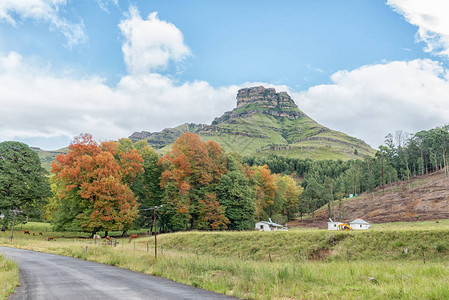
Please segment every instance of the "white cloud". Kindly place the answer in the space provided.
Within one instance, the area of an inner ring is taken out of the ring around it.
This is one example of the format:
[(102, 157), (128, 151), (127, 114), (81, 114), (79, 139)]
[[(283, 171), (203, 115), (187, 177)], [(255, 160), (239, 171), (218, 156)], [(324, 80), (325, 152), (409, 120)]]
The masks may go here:
[(449, 10), (449, 1), (445, 0), (388, 0), (387, 4), (391, 6), (394, 10), (403, 15), (407, 21), (411, 24), (418, 26), (417, 39), (420, 41), (424, 41), (427, 45), (425, 50), (432, 53), (449, 57), (449, 20), (448, 16)]
[(422, 60), (418, 59), (409, 62), (399, 61), (375, 65), (369, 65), (350, 71), (339, 71), (331, 76), (332, 84), (314, 86), (304, 92), (294, 93), (292, 95), (299, 107), (311, 117), (329, 127), (363, 139), (375, 148), (383, 142), (386, 134), (399, 130), (414, 132), (439, 126), (449, 123), (449, 77), (447, 72), (440, 63), (428, 59)]
[(104, 12), (109, 13), (109, 6), (113, 6), (117, 7), (119, 6), (118, 1), (119, 0), (97, 0), (97, 2), (99, 6)]
[(102, 78), (94, 77), (79, 79), (51, 75), (45, 70), (24, 64), (19, 54), (13, 52), (8, 55), (0, 58), (0, 105), (2, 109), (2, 118), (0, 118), (0, 140), (7, 140), (16, 137), (24, 138), (39, 137), (45, 138), (67, 136), (72, 137), (84, 132), (92, 133), (94, 137), (103, 140), (115, 139), (128, 136), (135, 131), (147, 130), (154, 131), (188, 122), (210, 123), (214, 117), (220, 115), (225, 111), (233, 108), (238, 87), (234, 86), (219, 88), (215, 88), (203, 81), (190, 82), (178, 85), (170, 78), (157, 74), (132, 75), (124, 77), (114, 88), (107, 86)]
[(184, 43), (183, 34), (177, 27), (172, 24), (159, 19), (156, 12), (150, 13), (146, 19), (142, 19), (136, 7), (131, 7), (129, 11), (128, 18), (120, 23), (119, 27), (126, 40), (123, 44), (122, 49), (124, 56), (124, 60), (127, 66), (128, 72), (132, 74), (141, 74), (162, 69), (168, 66), (169, 61), (179, 62), (191, 54), (190, 50)]
[(351, 71), (339, 71), (331, 76), (332, 84), (315, 86), (303, 92), (293, 92), (289, 87), (256, 82), (247, 83), (237, 86), (215, 87), (204, 81), (187, 82), (179, 85), (169, 77), (154, 73), (124, 76), (115, 87), (107, 86), (102, 78), (92, 77), (84, 79), (56, 76), (45, 70), (25, 64), (19, 54), (13, 52), (0, 58), (0, 104), (2, 111), (0, 122), (0, 141), (19, 137), (23, 138), (42, 137), (72, 137), (84, 132), (92, 133), (99, 140), (106, 140), (129, 136), (134, 131), (156, 131), (188, 122), (209, 123), (216, 117), (235, 107), (235, 97), (238, 89), (245, 86), (259, 86), (274, 87), (278, 91), (287, 91), (305, 113), (324, 125), (362, 139), (374, 147), (382, 143), (385, 135), (400, 129), (410, 133), (449, 123), (449, 77), (447, 71), (437, 62), (430, 60), (399, 61), (362, 67)]
[(17, 19), (34, 19), (34, 20), (47, 22), (51, 24), (51, 28), (55, 28), (63, 34), (67, 38), (67, 42), (69, 46), (83, 42), (87, 39), (84, 30), (84, 25), (82, 22), (78, 24), (72, 24), (63, 18), (59, 16), (59, 7), (66, 5), (66, 0), (0, 0), (0, 21), (3, 20), (15, 26), (17, 25)]

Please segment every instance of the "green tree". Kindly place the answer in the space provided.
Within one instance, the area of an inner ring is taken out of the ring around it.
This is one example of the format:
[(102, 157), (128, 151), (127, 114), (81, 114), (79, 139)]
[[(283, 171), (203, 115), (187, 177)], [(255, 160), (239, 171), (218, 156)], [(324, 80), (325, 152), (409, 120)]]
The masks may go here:
[[(41, 163), (36, 152), (31, 149), (24, 143), (8, 141), (0, 143), (0, 212), (4, 215), (3, 222), (3, 229), (12, 221), (14, 226), (15, 219), (22, 221), (27, 217), (40, 215), (42, 207), (47, 198), (51, 196), (51, 191), (47, 176), (47, 172), (41, 167)], [(11, 240), (13, 235), (11, 233)]]
[[(150, 207), (156, 206), (161, 204), (161, 200), (163, 196), (163, 191), (160, 185), (160, 178), (163, 170), (161, 165), (158, 164), (160, 157), (150, 145), (144, 139), (133, 144), (131, 140), (126, 138), (118, 139), (118, 153), (123, 153), (130, 150), (136, 150), (143, 160), (143, 166), (144, 172), (138, 175), (131, 183), (130, 187), (134, 194), (138, 199), (139, 207), (144, 209)], [(138, 219), (136, 221), (136, 225), (139, 227), (153, 228), (153, 210), (140, 210)], [(161, 214), (157, 221), (158, 223), (157, 227), (164, 229), (168, 220), (165, 215)]]
[(256, 207), (255, 204), (255, 191), (253, 186), (251, 186), (250, 181), (240, 170), (232, 170), (222, 176), (218, 185), (217, 186), (217, 197), (219, 202), (225, 209), (225, 215), (230, 221), (229, 229), (236, 230), (245, 230), (253, 228), (255, 221), (254, 216)]

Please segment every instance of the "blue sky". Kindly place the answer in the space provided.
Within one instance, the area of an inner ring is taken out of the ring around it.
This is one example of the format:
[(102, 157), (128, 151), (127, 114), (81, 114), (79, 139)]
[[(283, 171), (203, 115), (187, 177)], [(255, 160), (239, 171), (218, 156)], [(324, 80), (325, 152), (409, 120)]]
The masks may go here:
[(448, 123), (449, 109), (448, 57), (449, 51), (449, 26), (445, 16), (449, 6), (442, 0), (421, 1), (417, 0), (289, 1), (201, 1), (32, 0), (1, 0), (0, 5), (0, 101), (6, 116), (0, 122), (0, 140), (18, 140), (46, 149), (56, 149), (67, 145), (72, 137), (84, 132), (91, 132), (99, 141), (129, 136), (134, 131), (154, 131), (188, 122), (209, 123), (217, 116), (234, 107), (236, 91), (242, 87), (257, 85), (273, 86), (278, 90), (288, 91), (301, 109), (322, 124), (360, 138), (377, 148), (387, 133), (399, 130), (414, 132)]

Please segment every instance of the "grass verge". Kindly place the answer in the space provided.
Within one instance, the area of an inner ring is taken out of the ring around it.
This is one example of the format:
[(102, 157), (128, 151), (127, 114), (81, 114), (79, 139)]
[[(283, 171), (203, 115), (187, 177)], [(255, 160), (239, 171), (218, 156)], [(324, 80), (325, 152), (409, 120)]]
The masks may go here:
[(19, 271), (16, 263), (0, 255), (0, 299), (7, 299), (8, 295), (14, 292), (15, 287), (19, 286)]
[[(15, 247), (76, 257), (129, 269), (143, 273), (165, 277), (186, 284), (225, 294), (247, 299), (442, 299), (449, 299), (449, 287), (447, 283), (449, 272), (447, 236), (449, 231), (445, 229), (428, 229), (420, 230), (373, 230), (368, 232), (336, 233), (321, 230), (281, 232), (194, 232), (160, 235), (158, 239), (159, 255), (156, 260), (153, 255), (153, 239), (149, 237), (140, 238), (129, 243), (127, 239), (119, 239), (117, 247), (86, 239), (64, 238), (54, 232), (55, 241), (44, 241), (45, 236), (31, 236), (18, 232), (11, 244), (6, 235), (0, 236), (0, 244)], [(425, 262), (421, 258), (423, 248), (426, 258)], [(403, 249), (409, 249), (407, 255)]]

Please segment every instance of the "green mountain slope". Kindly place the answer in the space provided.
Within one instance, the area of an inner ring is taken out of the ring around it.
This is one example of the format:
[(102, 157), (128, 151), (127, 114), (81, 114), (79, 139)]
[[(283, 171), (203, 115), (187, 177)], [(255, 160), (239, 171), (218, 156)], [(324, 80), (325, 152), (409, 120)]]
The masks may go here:
[(298, 158), (329, 159), (349, 159), (367, 155), (373, 155), (374, 150), (363, 141), (337, 131), (332, 130), (316, 122), (299, 109), (287, 93), (283, 92), (277, 93), (273, 88), (253, 87), (239, 90), (237, 97), (237, 107), (233, 110), (214, 120), (211, 125), (197, 124), (186, 124), (173, 128), (154, 133), (146, 132), (133, 133), (130, 137), (133, 141), (147, 139), (150, 145), (161, 152), (165, 152), (175, 140), (185, 132), (195, 132), (204, 140), (212, 140), (219, 143), (229, 150), (245, 155), (267, 156), (274, 153), (280, 155)]
[(66, 154), (68, 151), (68, 147), (59, 149), (60, 150), (49, 151), (43, 150), (39, 148), (35, 147), (31, 147), (33, 150), (37, 152), (41, 162), (42, 167), (43, 167), (48, 171), (52, 170), (51, 169), (51, 163), (56, 159), (57, 155), (61, 154)]

